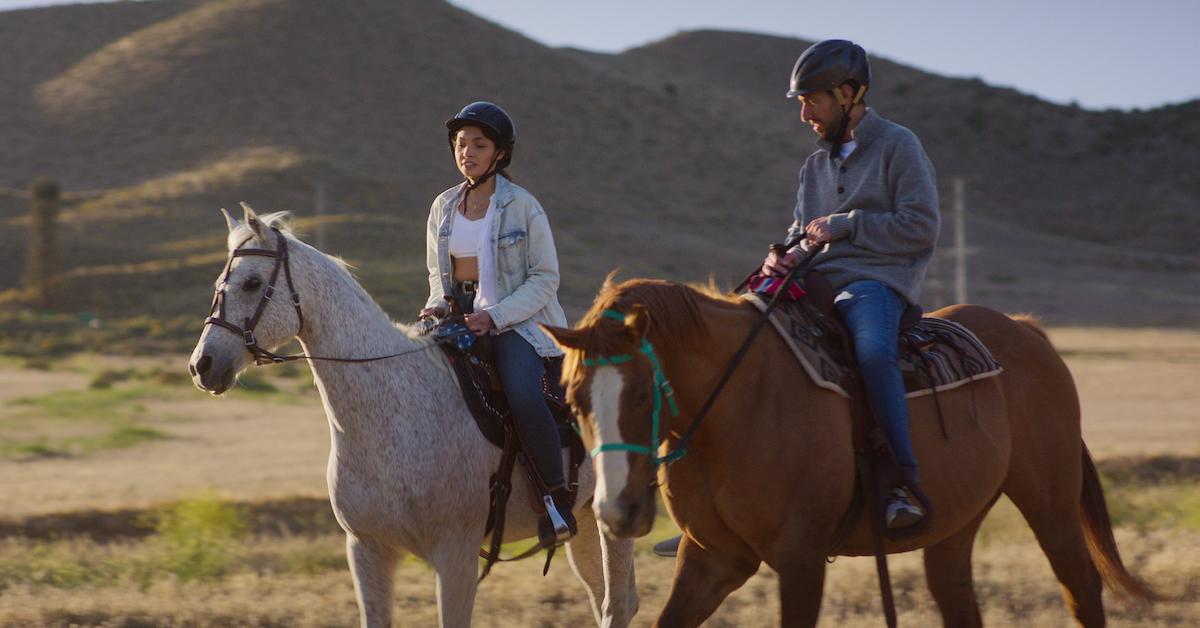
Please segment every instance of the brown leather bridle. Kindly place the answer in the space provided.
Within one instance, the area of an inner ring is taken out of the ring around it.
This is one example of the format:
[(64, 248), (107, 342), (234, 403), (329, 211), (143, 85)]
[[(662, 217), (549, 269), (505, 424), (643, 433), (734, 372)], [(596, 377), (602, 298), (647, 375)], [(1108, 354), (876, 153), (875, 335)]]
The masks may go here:
[[(224, 328), (242, 337), (245, 347), (254, 357), (255, 365), (275, 364), (304, 359), (353, 363), (372, 362), (426, 350), (437, 344), (431, 344), (392, 354), (366, 358), (348, 358), (313, 356), (302, 354), (286, 355), (282, 356), (263, 349), (259, 344), (253, 332), (260, 319), (276, 292), (275, 286), (282, 268), (292, 303), (295, 309), (298, 320), (297, 336), (304, 330), (304, 319), (300, 304), (300, 298), (294, 286), (290, 269), (287, 239), (277, 228), (271, 227), (272, 232), (276, 235), (277, 246), (275, 250), (256, 248), (241, 248), (255, 236), (243, 240), (230, 254), (214, 294), (208, 317), (204, 321), (204, 326), (215, 325)], [(274, 265), (267, 285), (253, 315), (245, 319), (243, 326), (239, 326), (227, 320), (225, 310), (225, 294), (229, 285), (228, 281), (234, 259), (248, 256), (260, 256), (274, 258)]]
[[(295, 290), (291, 274), (287, 246), (287, 240), (276, 227), (270, 229), (276, 234), (277, 246), (275, 250), (256, 248), (241, 248), (255, 236), (245, 239), (231, 252), (215, 291), (209, 314), (204, 322), (205, 326), (212, 324), (225, 328), (242, 337), (245, 347), (254, 356), (256, 365), (279, 363), (305, 356), (280, 356), (260, 347), (253, 333), (269, 302), (273, 300), (280, 269), (283, 269), (291, 299), (298, 318), (297, 336), (304, 328), (304, 320), (299, 295)], [(226, 320), (225, 305), (225, 295), (229, 285), (228, 281), (233, 262), (237, 257), (260, 256), (274, 258), (274, 263), (270, 277), (262, 296), (252, 316), (247, 318), (241, 327)]]

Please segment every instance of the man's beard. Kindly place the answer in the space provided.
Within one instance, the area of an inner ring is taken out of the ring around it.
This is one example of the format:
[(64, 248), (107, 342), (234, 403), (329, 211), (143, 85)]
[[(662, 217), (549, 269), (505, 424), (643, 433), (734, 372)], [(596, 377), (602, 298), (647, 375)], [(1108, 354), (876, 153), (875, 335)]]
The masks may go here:
[(843, 130), (843, 121), (848, 114), (842, 110), (840, 118), (830, 124), (823, 125), (823, 129), (819, 134), (821, 140), (830, 143), (837, 143), (839, 139), (838, 133)]

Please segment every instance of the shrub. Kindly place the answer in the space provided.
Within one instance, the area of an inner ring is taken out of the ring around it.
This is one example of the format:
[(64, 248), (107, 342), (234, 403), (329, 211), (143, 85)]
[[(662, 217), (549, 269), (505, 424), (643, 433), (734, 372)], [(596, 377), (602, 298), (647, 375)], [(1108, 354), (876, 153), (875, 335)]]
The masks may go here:
[(236, 567), (238, 557), (237, 542), (246, 530), (244, 513), (238, 507), (225, 503), (210, 492), (178, 503), (159, 511), (153, 518), (153, 526), (157, 534), (150, 542), (154, 545), (156, 559), (150, 562), (144, 575), (147, 578), (157, 571), (167, 571), (183, 581), (218, 579)]
[(137, 374), (133, 369), (104, 369), (94, 375), (89, 383), (89, 388), (96, 389), (109, 388), (114, 384), (129, 380)]
[(238, 380), (239, 387), (251, 392), (257, 392), (262, 393), (271, 392), (275, 392), (279, 389), (264, 378), (254, 373), (247, 372), (242, 374)]

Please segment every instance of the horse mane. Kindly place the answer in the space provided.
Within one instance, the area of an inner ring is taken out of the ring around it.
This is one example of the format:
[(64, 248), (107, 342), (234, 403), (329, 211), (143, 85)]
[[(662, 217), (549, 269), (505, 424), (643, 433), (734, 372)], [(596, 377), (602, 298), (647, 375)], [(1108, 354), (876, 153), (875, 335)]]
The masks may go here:
[(606, 278), (592, 305), (576, 325), (576, 329), (584, 333), (583, 350), (567, 352), (564, 374), (573, 373), (582, 376), (578, 363), (585, 355), (608, 355), (624, 351), (630, 341), (626, 335), (612, 333), (616, 326), (601, 324), (605, 310), (614, 310), (625, 313), (631, 312), (636, 304), (643, 307), (650, 321), (647, 333), (655, 344), (669, 350), (676, 350), (706, 339), (711, 332), (702, 313), (702, 306), (719, 304), (741, 308), (743, 302), (719, 289), (712, 280), (707, 284), (685, 284), (664, 280), (635, 278), (617, 284), (613, 282), (615, 271)]

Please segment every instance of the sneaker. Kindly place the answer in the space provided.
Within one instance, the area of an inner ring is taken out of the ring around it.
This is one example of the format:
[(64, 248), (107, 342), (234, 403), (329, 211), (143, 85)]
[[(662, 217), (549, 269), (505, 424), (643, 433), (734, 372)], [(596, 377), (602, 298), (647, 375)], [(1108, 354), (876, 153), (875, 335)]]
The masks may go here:
[(653, 546), (653, 553), (658, 556), (665, 557), (674, 557), (677, 555), (679, 546), (681, 542), (682, 537), (681, 535), (659, 542)]
[(885, 521), (887, 529), (897, 529), (910, 527), (920, 522), (925, 516), (921, 507), (914, 503), (908, 491), (903, 488), (896, 488), (888, 492), (885, 503)]

